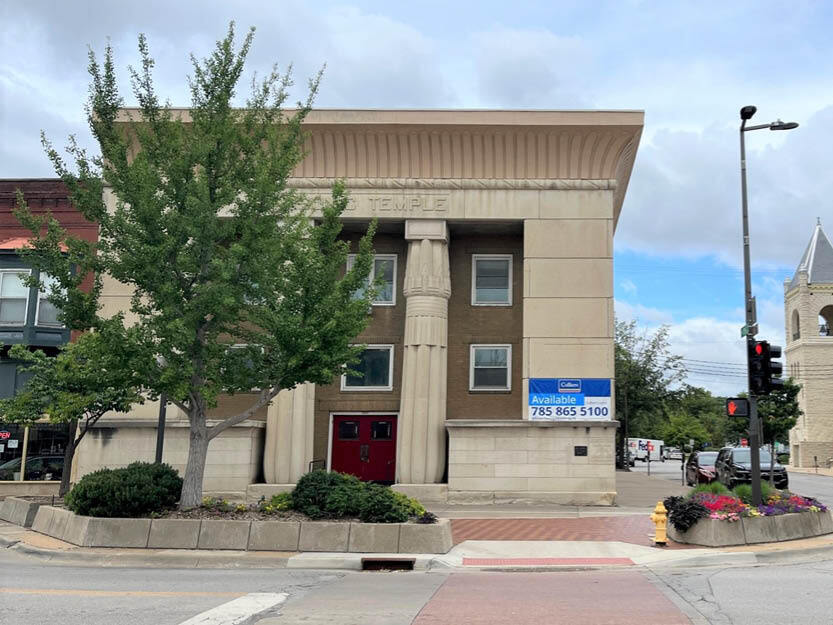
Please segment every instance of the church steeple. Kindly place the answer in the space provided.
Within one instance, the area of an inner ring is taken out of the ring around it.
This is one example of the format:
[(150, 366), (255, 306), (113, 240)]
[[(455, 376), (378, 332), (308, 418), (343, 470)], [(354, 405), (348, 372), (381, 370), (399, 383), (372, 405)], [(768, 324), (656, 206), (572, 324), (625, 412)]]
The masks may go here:
[(809, 243), (800, 261), (790, 284), (791, 289), (799, 284), (799, 273), (803, 271), (807, 273), (809, 283), (828, 283), (833, 284), (833, 247), (822, 229), (820, 218), (817, 218), (817, 223)]

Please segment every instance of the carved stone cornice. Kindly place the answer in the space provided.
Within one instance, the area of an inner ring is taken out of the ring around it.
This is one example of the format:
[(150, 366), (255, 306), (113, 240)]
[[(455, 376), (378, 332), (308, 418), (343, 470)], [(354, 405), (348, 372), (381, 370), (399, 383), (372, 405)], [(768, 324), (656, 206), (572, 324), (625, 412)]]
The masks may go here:
[[(407, 178), (349, 178), (344, 181), (348, 188), (361, 189), (413, 189), (436, 190), (617, 190), (617, 179), (588, 180), (574, 179), (429, 179)], [(333, 182), (332, 178), (303, 178), (293, 177), (288, 180), (288, 186), (300, 189), (331, 189)]]

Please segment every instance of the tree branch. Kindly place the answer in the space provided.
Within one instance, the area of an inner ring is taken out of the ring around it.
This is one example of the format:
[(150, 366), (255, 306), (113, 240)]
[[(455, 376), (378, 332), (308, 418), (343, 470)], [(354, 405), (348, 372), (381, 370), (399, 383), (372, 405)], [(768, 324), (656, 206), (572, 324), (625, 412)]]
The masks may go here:
[(229, 428), (241, 423), (251, 417), (261, 408), (266, 405), (283, 389), (279, 387), (275, 387), (271, 389), (261, 391), (259, 398), (249, 409), (235, 416), (229, 418), (208, 429), (208, 436), (210, 440)]

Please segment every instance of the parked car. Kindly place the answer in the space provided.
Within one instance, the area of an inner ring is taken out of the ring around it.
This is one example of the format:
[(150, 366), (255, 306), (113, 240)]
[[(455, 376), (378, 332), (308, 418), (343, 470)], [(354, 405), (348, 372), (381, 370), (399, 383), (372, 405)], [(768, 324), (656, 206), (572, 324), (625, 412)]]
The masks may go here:
[(691, 453), (686, 463), (685, 474), (686, 484), (690, 486), (694, 486), (698, 484), (707, 484), (712, 482), (716, 479), (715, 466), (715, 462), (719, 453), (711, 450)]
[(681, 460), (683, 456), (683, 451), (675, 447), (666, 448), (666, 457), (669, 459), (676, 459)]
[[(26, 463), (25, 480), (60, 480), (62, 475), (64, 460), (63, 456), (54, 455), (56, 456), (36, 456), (27, 458)], [(21, 462), (21, 458), (19, 457), (0, 465), (0, 480), (11, 480), (15, 479), (15, 473), (20, 473)]]
[[(730, 489), (740, 483), (751, 483), (751, 450), (747, 447), (729, 447), (721, 449), (715, 462), (715, 469), (718, 480)], [(776, 462), (772, 467), (774, 474), (774, 483), (776, 488), (783, 489), (788, 488), (788, 475), (785, 467)], [(762, 480), (767, 479), (772, 465), (772, 459), (767, 449), (760, 449), (760, 464)]]

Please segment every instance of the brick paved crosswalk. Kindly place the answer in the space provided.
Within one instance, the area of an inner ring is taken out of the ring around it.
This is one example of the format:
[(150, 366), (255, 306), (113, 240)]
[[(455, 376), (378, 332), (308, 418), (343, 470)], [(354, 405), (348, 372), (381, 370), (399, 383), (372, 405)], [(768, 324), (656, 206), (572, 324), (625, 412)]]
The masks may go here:
[[(654, 526), (647, 515), (602, 517), (566, 518), (452, 519), (452, 531), (454, 545), (467, 540), (502, 540), (525, 541), (545, 540), (552, 541), (617, 541), (648, 546), (653, 544), (649, 536), (653, 536)], [(687, 545), (681, 545), (670, 541), (667, 545), (671, 548), (687, 548)]]

